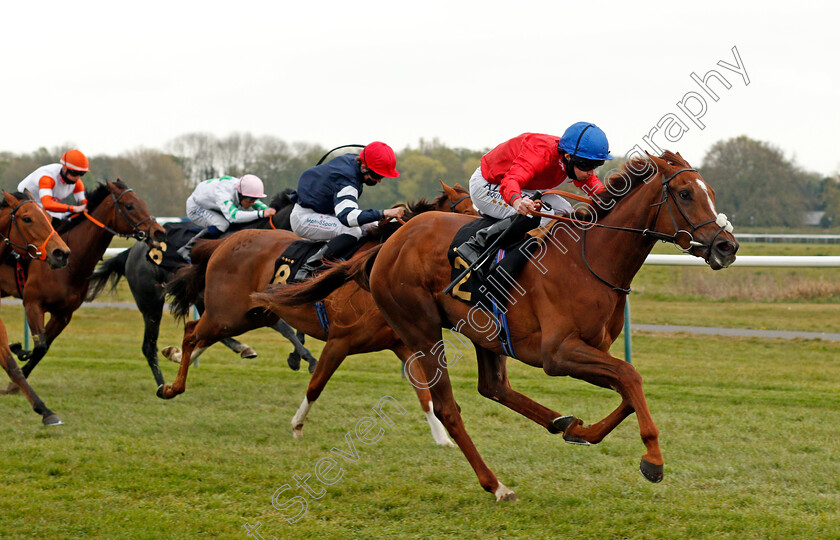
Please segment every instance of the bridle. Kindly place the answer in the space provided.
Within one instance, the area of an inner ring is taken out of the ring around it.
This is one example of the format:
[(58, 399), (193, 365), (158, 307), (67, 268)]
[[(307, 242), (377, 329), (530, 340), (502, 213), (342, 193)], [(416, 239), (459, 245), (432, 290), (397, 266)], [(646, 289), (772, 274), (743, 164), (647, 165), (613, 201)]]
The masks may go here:
[[(23, 200), (16, 205), (10, 212), (10, 220), (8, 233), (4, 235), (0, 232), (0, 236), (5, 244), (13, 247), (20, 251), (24, 252), (32, 259), (46, 260), (47, 253), (46, 246), (52, 236), (57, 234), (54, 228), (51, 232), (40, 246), (35, 245), (28, 241), (27, 237), (23, 229), (17, 221), (15, 213), (26, 203), (38, 204), (34, 201), (30, 200)], [(13, 227), (26, 243), (25, 246), (14, 243), (11, 239), (12, 231)], [(17, 258), (17, 251), (15, 255)]]
[(469, 192), (468, 194), (466, 194), (454, 201), (449, 200), (450, 210), (453, 214), (454, 213), (456, 212), (456, 208), (459, 204), (465, 200), (470, 198)]
[(114, 202), (114, 224), (118, 213), (132, 229), (132, 232), (128, 234), (122, 234), (112, 229), (95, 219), (86, 210), (83, 215), (90, 221), (101, 228), (114, 235), (124, 238), (133, 238), (139, 241), (144, 241), (150, 236), (147, 232), (139, 229), (139, 227), (150, 220), (149, 229), (151, 229), (151, 224), (156, 222), (154, 216), (149, 215), (148, 217), (138, 222), (134, 222), (125, 210), (120, 202), (121, 198), (128, 193), (135, 190), (128, 188), (117, 196), (113, 193), (110, 194)]
[[(661, 201), (650, 206), (658, 206), (650, 227), (642, 229), (612, 226), (539, 212), (531, 212), (531, 214), (539, 216), (586, 226), (582, 232), (581, 243), (582, 260), (589, 271), (600, 281), (618, 292), (629, 294), (632, 289), (618, 287), (600, 276), (592, 269), (585, 255), (585, 242), (587, 229), (592, 226), (640, 234), (653, 239), (673, 244), (680, 250), (686, 253), (697, 247), (703, 247), (708, 248), (704, 261), (709, 262), (714, 243), (721, 232), (732, 228), (724, 215), (720, 214), (714, 219), (707, 220), (695, 225), (690, 220), (675, 200), (673, 205), (668, 204), (669, 198), (675, 198), (669, 184), (678, 174), (685, 172), (696, 172), (695, 168), (684, 168), (676, 171), (666, 178), (663, 174)], [(676, 232), (672, 235), (653, 230), (663, 206), (667, 207)], [(719, 228), (708, 244), (695, 241), (693, 235), (698, 229), (713, 223), (717, 224)], [(540, 195), (553, 194), (566, 196), (592, 205), (592, 201), (583, 197), (575, 196), (561, 191), (549, 190)], [(679, 229), (672, 207), (676, 208), (691, 230)], [(688, 237), (688, 247), (684, 248), (678, 243), (682, 234)]]

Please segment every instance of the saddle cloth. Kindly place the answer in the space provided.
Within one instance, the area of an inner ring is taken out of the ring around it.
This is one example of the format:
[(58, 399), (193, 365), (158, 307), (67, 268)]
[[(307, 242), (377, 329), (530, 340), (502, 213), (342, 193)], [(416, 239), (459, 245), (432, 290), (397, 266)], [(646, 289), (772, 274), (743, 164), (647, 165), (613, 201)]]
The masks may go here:
[[(507, 304), (510, 297), (522, 296), (521, 287), (514, 281), (528, 261), (529, 257), (538, 248), (538, 244), (530, 235), (511, 244), (504, 243), (504, 247), (493, 254), (492, 263), (485, 263), (484, 268), (489, 265), (489, 271), (485, 270), (483, 280), (479, 280), (475, 272), (470, 272), (452, 289), (452, 296), (471, 306), (479, 306), (490, 311), (492, 304)], [(496, 222), (494, 219), (483, 218), (467, 223), (457, 232), (448, 250), (448, 258), (451, 268), (450, 281), (454, 281), (469, 265), (457, 255), (456, 248), (465, 242), (479, 230)]]

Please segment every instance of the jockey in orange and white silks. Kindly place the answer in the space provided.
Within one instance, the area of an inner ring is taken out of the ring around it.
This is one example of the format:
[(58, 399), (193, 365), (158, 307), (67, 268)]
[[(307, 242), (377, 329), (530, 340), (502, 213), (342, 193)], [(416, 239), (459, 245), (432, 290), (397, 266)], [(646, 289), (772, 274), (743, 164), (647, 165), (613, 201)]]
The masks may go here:
[[(80, 213), (86, 211), (87, 203), (84, 185), (81, 179), (89, 170), (89, 160), (81, 151), (73, 149), (66, 152), (58, 163), (42, 166), (31, 173), (18, 184), (18, 191), (23, 192), (29, 191), (48, 214), (58, 219), (63, 219), (74, 213)], [(72, 194), (77, 205), (70, 205), (60, 202)]]

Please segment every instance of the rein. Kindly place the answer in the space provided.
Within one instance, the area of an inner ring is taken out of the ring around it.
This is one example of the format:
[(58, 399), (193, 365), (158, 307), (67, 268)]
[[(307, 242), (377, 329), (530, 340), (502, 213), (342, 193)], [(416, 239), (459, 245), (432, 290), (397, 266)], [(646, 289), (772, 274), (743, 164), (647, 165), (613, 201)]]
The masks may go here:
[[(15, 214), (24, 204), (31, 203), (38, 204), (31, 200), (23, 200), (12, 209), (10, 213), (10, 217), (9, 232), (4, 236), (1, 232), (0, 235), (4, 243), (24, 252), (32, 259), (46, 260), (46, 246), (52, 236), (57, 234), (54, 228), (51, 232), (39, 247), (29, 242), (22, 228), (17, 221)], [(12, 228), (13, 226), (18, 233), (26, 242), (25, 246), (17, 244), (11, 241)], [(17, 258), (17, 251), (15, 255)]]
[[(590, 273), (603, 283), (620, 293), (629, 294), (631, 289), (618, 287), (600, 276), (592, 269), (585, 255), (585, 240), (587, 229), (593, 226), (608, 229), (635, 233), (657, 240), (674, 244), (681, 251), (686, 253), (695, 247), (708, 247), (710, 256), (712, 246), (720, 233), (731, 226), (723, 214), (719, 214), (716, 218), (694, 225), (677, 203), (674, 204), (682, 217), (691, 228), (691, 231), (678, 228), (676, 218), (672, 209), (668, 202), (669, 196), (673, 197), (670, 187), (670, 181), (682, 172), (696, 172), (695, 168), (684, 168), (676, 171), (662, 181), (662, 197), (659, 203), (651, 205), (659, 207), (652, 221), (655, 225), (663, 205), (668, 208), (676, 233), (671, 235), (656, 231), (649, 228), (642, 229), (612, 226), (536, 211), (530, 211), (531, 215), (584, 226), (581, 241), (581, 252), (583, 261)], [(693, 234), (697, 229), (715, 222), (720, 228), (707, 245), (694, 240)], [(592, 205), (593, 201), (586, 197), (558, 190), (547, 190), (540, 195), (555, 194)], [(680, 234), (688, 235), (689, 247), (684, 249), (679, 243)]]
[(154, 222), (155, 218), (151, 215), (144, 219), (138, 222), (134, 222), (127, 214), (120, 203), (120, 199), (126, 194), (134, 190), (130, 188), (126, 188), (118, 197), (111, 192), (111, 196), (114, 202), (114, 223), (116, 223), (116, 219), (118, 212), (133, 230), (130, 234), (122, 234), (110, 228), (96, 219), (86, 211), (83, 213), (86, 218), (94, 224), (112, 234), (124, 238), (133, 238), (139, 241), (145, 241), (148, 237), (148, 233), (139, 229), (141, 225), (148, 221)]

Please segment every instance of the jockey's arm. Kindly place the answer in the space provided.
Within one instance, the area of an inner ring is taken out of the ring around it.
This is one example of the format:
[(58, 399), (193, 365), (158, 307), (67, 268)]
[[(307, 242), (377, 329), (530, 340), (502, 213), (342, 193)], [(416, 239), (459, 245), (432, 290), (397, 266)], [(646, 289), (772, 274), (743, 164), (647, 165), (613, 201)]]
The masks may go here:
[(358, 205), (358, 191), (353, 185), (347, 185), (338, 191), (334, 198), (335, 214), (341, 223), (349, 227), (357, 227), (384, 219), (384, 211), (371, 209), (361, 210)]
[(39, 191), (38, 196), (40, 200), (42, 207), (46, 210), (56, 213), (70, 212), (72, 207), (58, 200), (54, 195), (55, 180), (48, 176), (43, 176), (39, 181)]
[(233, 200), (225, 200), (221, 205), (220, 203), (221, 210), (226, 220), (232, 223), (243, 223), (255, 220), (263, 216), (263, 210), (244, 210), (238, 207)]

